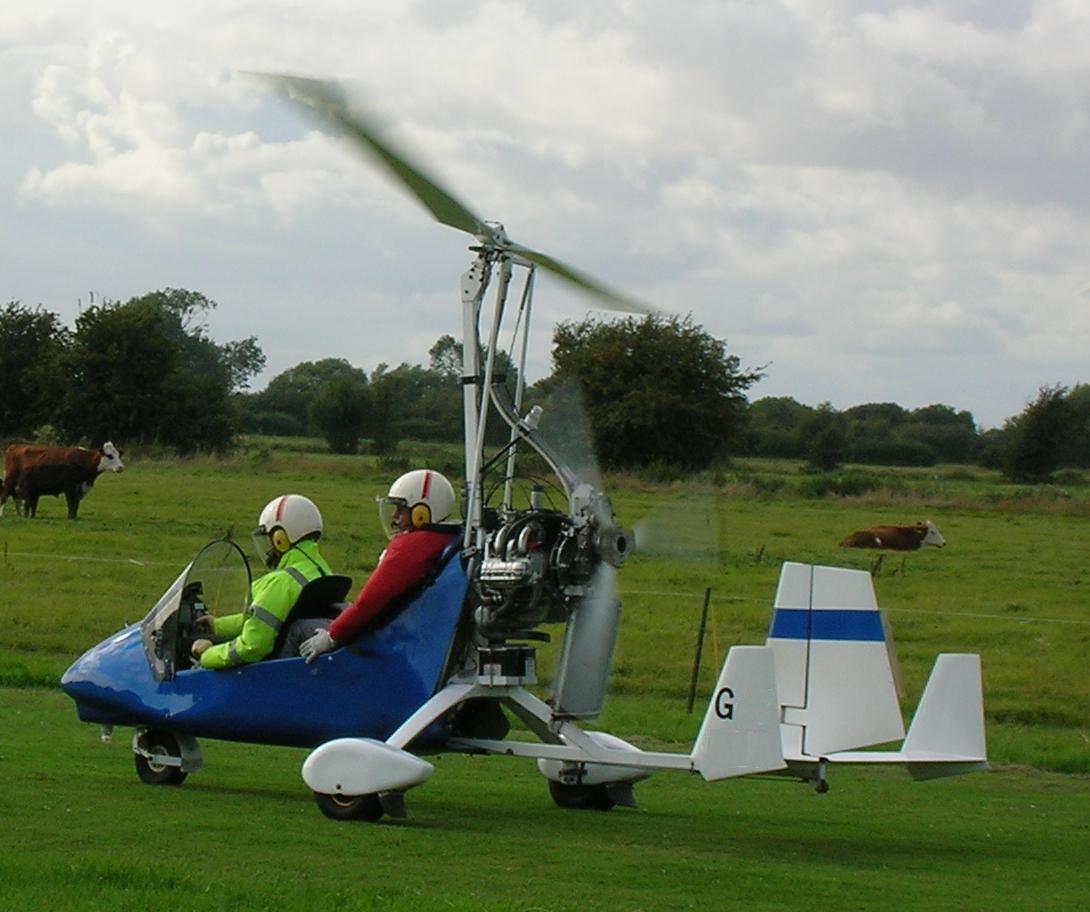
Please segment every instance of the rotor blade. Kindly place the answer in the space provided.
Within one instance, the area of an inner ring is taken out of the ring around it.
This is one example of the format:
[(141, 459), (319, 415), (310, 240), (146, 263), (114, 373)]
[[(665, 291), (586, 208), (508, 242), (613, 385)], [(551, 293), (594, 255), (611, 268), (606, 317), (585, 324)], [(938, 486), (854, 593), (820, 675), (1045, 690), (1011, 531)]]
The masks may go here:
[(507, 246), (510, 251), (527, 260), (549, 271), (602, 301), (608, 309), (622, 312), (648, 314), (654, 313), (655, 309), (645, 303), (619, 293), (585, 274), (549, 256), (511, 241)]
[(624, 312), (648, 314), (655, 312), (649, 305), (621, 294), (583, 273), (547, 255), (509, 240), (501, 227), (488, 224), (430, 177), (387, 137), (383, 137), (380, 129), (366, 117), (350, 108), (343, 88), (334, 82), (284, 74), (254, 73), (258, 78), (280, 90), (291, 100), (304, 107), (324, 124), (336, 126), (365, 153), (376, 159), (422, 203), (440, 223), (466, 232), (497, 247), (507, 250), (545, 269), (599, 299), (607, 309)]
[(366, 118), (350, 109), (343, 89), (334, 82), (280, 74), (256, 73), (257, 77), (283, 91), (289, 99), (305, 107), (322, 122), (339, 127), (358, 148), (375, 158), (421, 202), (439, 222), (483, 239), (492, 237), (493, 231), (479, 217), (427, 175), (387, 138), (381, 137), (381, 130)]

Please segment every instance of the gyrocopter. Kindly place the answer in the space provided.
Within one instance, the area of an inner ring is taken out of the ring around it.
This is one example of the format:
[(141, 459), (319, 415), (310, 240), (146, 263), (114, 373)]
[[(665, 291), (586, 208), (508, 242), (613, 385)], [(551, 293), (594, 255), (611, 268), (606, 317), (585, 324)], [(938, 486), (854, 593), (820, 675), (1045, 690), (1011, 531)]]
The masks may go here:
[[(202, 766), (197, 737), (312, 747), (301, 772), (324, 814), (337, 819), (405, 816), (405, 792), (429, 779), (434, 767), (424, 758), (437, 750), (534, 758), (560, 807), (605, 809), (634, 803), (633, 784), (659, 770), (693, 771), (709, 781), (764, 773), (793, 777), (825, 791), (827, 767), (839, 763), (900, 763), (921, 779), (987, 768), (979, 656), (953, 653), (939, 656), (907, 734), (902, 723), (890, 637), (866, 571), (784, 563), (765, 645), (733, 646), (725, 659), (692, 749), (688, 754), (641, 750), (616, 736), (587, 728), (603, 708), (620, 615), (615, 576), (632, 549), (632, 538), (617, 521), (609, 497), (572, 464), (539, 428), (539, 410), (521, 411), (535, 272), (542, 268), (597, 298), (606, 307), (630, 312), (647, 309), (555, 259), (510, 240), (501, 224), (483, 221), (429, 177), (365, 118), (352, 111), (339, 86), (288, 76), (262, 76), (382, 165), (442, 223), (472, 235), (472, 262), (461, 279), (465, 477), (461, 529), (428, 583), (356, 640), (307, 664), (302, 658), (269, 659), (222, 672), (189, 667), (189, 651), (201, 615), (240, 612), (246, 605), (251, 573), (244, 553), (230, 541), (212, 542), (189, 564), (146, 616), (85, 653), (65, 673), (61, 686), (75, 700), (80, 719), (103, 727), (132, 726), (136, 771), (151, 784), (176, 784)], [(527, 447), (547, 463), (564, 494), (559, 506), (532, 489), (525, 504), (514, 502), (514, 461)], [(545, 624), (564, 624), (563, 641), (549, 697), (535, 696), (535, 650)], [(303, 590), (292, 617), (328, 615), (348, 590), (349, 580), (337, 578)], [(500, 333), (513, 322), (519, 368), (513, 393), (500, 378)], [(485, 452), (488, 421), (501, 420), (510, 430), (509, 443), (490, 456)], [(508, 301), (514, 277), (524, 280), (515, 304)], [(862, 750), (901, 739), (898, 750)], [(518, 737), (509, 737), (512, 716), (523, 724)]]

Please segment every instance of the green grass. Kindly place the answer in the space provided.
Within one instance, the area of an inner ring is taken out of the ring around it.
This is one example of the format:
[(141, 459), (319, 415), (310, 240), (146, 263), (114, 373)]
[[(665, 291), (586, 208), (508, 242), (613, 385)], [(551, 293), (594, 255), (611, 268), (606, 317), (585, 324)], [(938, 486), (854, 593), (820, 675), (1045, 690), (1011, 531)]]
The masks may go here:
[[(81, 651), (144, 614), (200, 546), (230, 529), (245, 549), (259, 507), (285, 490), (306, 493), (322, 507), (327, 529), (323, 549), (335, 568), (362, 582), (384, 544), (373, 501), (403, 466), (451, 464), (451, 448), (414, 443), (390, 459), (332, 456), (312, 442), (292, 449), (282, 441), (257, 441), (228, 460), (127, 456), (127, 472), (100, 480), (72, 524), (60, 500), (44, 499), (35, 522), (8, 513), (0, 522), (0, 842), (0, 912), (42, 902), (73, 908), (297, 908), (566, 910), (724, 908), (1073, 909), (1085, 905), (1090, 844), (1085, 803), (1090, 768), (1090, 534), (1089, 490), (1074, 476), (1066, 489), (1018, 489), (981, 470), (954, 467), (874, 473), (879, 482), (855, 497), (813, 496), (796, 464), (747, 461), (719, 474), (680, 482), (616, 476), (607, 483), (622, 522), (671, 531), (628, 562), (621, 574), (624, 614), (602, 727), (640, 743), (686, 750), (704, 709), (686, 714), (685, 700), (705, 587), (712, 591), (699, 694), (704, 701), (730, 645), (763, 642), (780, 564), (785, 559), (874, 570), (876, 589), (896, 634), (909, 714), (939, 651), (982, 653), (989, 749), (995, 773), (915, 785), (900, 771), (832, 770), (832, 793), (821, 798), (802, 785), (752, 780), (709, 785), (681, 774), (661, 774), (637, 788), (642, 810), (582, 815), (555, 809), (532, 763), (444, 755), (431, 782), (410, 794), (410, 822), (363, 826), (331, 824), (319, 815), (299, 777), (303, 751), (203, 741), (206, 766), (180, 789), (143, 787), (134, 775), (126, 730), (103, 746), (56, 687), (60, 674)], [(927, 518), (939, 524), (950, 545), (902, 555), (840, 550), (838, 540), (857, 527)], [(545, 687), (560, 643), (557, 630), (539, 657)]]
[(1075, 910), (1084, 908), (1090, 852), (1085, 779), (1046, 773), (1001, 772), (915, 785), (893, 771), (845, 770), (824, 797), (801, 785), (759, 779), (709, 784), (685, 774), (659, 774), (639, 787), (641, 809), (578, 813), (556, 809), (531, 764), (506, 758), (436, 757), (434, 779), (409, 795), (410, 820), (337, 825), (320, 817), (298, 776), (304, 750), (206, 742), (206, 768), (178, 788), (144, 786), (135, 777), (126, 736), (100, 745), (93, 729), (76, 724), (71, 704), (58, 691), (6, 691), (0, 709), (4, 740), (0, 749), (0, 910), (24, 910), (29, 906), (109, 910), (208, 909), (550, 910), (771, 909), (802, 908), (961, 910), (971, 908)]

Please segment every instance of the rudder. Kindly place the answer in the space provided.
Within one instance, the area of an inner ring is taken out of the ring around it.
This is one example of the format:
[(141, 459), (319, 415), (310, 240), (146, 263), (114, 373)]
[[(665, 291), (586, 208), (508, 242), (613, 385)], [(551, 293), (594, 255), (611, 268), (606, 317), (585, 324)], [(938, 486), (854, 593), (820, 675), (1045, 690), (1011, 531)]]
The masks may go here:
[(782, 709), (781, 735), (785, 757), (809, 758), (902, 739), (905, 734), (898, 700), (894, 660), (868, 572), (787, 562), (783, 565), (767, 641), (775, 657), (776, 682)]

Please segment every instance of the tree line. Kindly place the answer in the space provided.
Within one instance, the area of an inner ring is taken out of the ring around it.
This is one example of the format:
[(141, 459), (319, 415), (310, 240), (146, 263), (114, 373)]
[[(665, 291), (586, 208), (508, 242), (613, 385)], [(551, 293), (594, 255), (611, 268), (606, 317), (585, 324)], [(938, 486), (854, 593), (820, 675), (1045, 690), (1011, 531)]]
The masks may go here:
[(815, 470), (830, 470), (844, 463), (881, 465), (930, 466), (939, 463), (973, 464), (1000, 470), (1008, 480), (1021, 483), (1046, 483), (1061, 468), (1090, 469), (1090, 385), (1069, 387), (1057, 385), (1043, 387), (1021, 413), (1007, 420), (1001, 428), (980, 432), (971, 413), (938, 403), (909, 411), (894, 403), (870, 403), (838, 411), (826, 403), (813, 408), (786, 397), (773, 397), (756, 400), (749, 409), (748, 452), (754, 455), (802, 459)]
[[(445, 334), (428, 351), (428, 364), (380, 364), (370, 374), (337, 357), (300, 363), (274, 377), (262, 391), (248, 391), (251, 380), (265, 367), (265, 357), (255, 337), (220, 344), (210, 338), (204, 320), (216, 304), (198, 292), (168, 288), (122, 302), (108, 300), (83, 308), (70, 329), (54, 313), (13, 300), (0, 310), (0, 440), (57, 438), (65, 441), (151, 443), (183, 453), (226, 450), (240, 433), (321, 436), (335, 453), (388, 452), (403, 438), (455, 442), (462, 440), (462, 344)], [(1001, 428), (980, 432), (971, 414), (940, 403), (910, 410), (893, 403), (869, 403), (838, 411), (827, 403), (812, 407), (787, 397), (748, 398), (749, 389), (763, 377), (765, 368), (744, 368), (739, 357), (688, 317), (650, 315), (611, 320), (592, 318), (558, 324), (552, 339), (553, 373), (525, 389), (523, 411), (538, 403), (554, 416), (553, 432), (562, 436), (578, 423), (567, 416), (584, 413), (598, 461), (607, 468), (700, 470), (742, 455), (798, 459), (815, 471), (828, 471), (846, 463), (925, 466), (940, 463), (978, 464), (1002, 470), (1011, 481), (1046, 483), (1060, 467), (1090, 468), (1090, 386), (1049, 386)], [(513, 389), (518, 373), (508, 356), (499, 356), (498, 379)], [(508, 438), (506, 429), (493, 422), (490, 443), (499, 447)]]
[(237, 430), (232, 399), (264, 367), (265, 358), (254, 337), (219, 345), (210, 338), (203, 319), (216, 304), (197, 292), (167, 288), (123, 302), (105, 300), (81, 310), (72, 328), (65, 327), (54, 312), (12, 301), (0, 310), (0, 437), (29, 436), (88, 441), (154, 441), (182, 453), (228, 447)]

